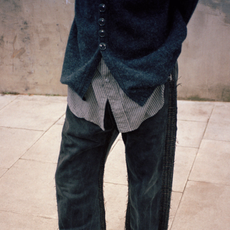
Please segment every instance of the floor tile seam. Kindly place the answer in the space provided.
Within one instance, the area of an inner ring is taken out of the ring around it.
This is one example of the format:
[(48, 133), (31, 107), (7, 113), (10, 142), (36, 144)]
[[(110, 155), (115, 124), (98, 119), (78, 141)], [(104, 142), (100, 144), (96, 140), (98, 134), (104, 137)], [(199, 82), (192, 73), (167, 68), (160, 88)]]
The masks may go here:
[[(196, 123), (194, 122), (198, 123), (202, 124), (201, 123), (205, 124), (205, 128), (204, 129), (201, 137), (198, 145), (193, 147), (199, 148), (201, 144), (203, 138), (204, 138), (207, 128), (210, 117), (207, 122), (202, 122), (204, 121), (200, 122), (194, 121), (190, 121), (188, 122), (192, 122)], [(179, 126), (178, 129), (179, 131)], [(185, 145), (184, 147), (186, 147)]]
[(57, 124), (57, 122), (58, 122), (63, 118), (61, 117), (65, 116), (65, 112), (52, 124), (55, 125), (62, 125), (63, 127), (63, 124)]
[(182, 194), (184, 193), (180, 191), (176, 191), (172, 190), (172, 193)]
[(37, 217), (50, 220), (57, 220), (58, 218), (59, 217), (54, 218), (56, 217), (47, 216), (39, 215), (34, 216)]
[(225, 120), (219, 121), (214, 121), (210, 120), (208, 123), (208, 125), (216, 125), (214, 124), (222, 125), (230, 126), (229, 123), (230, 125), (230, 122), (228, 121), (223, 121)]
[(184, 99), (178, 99), (179, 102), (183, 102), (187, 103), (185, 102), (192, 103), (206, 103), (204, 104), (208, 103), (206, 104), (212, 104), (220, 101), (202, 101), (194, 100), (190, 100), (186, 99), (188, 100)]
[(55, 125), (62, 126), (65, 124), (59, 124), (61, 123), (57, 124), (59, 123), (55, 123)]
[(20, 160), (25, 161), (35, 162), (39, 163), (43, 163), (48, 164), (57, 165), (57, 162), (51, 162), (39, 160), (31, 159), (27, 158), (23, 158), (23, 156), (19, 158), (18, 161)]
[(209, 123), (210, 120), (214, 110), (215, 106), (212, 108), (212, 110), (208, 119), (206, 123), (205, 121), (206, 125), (205, 128), (203, 132), (203, 134), (200, 141), (199, 145), (199, 149), (200, 148), (202, 141), (203, 140), (207, 130)]
[[(14, 99), (1, 108), (0, 110), (2, 113), (2, 110), (9, 106), (12, 106), (10, 105), (17, 102), (24, 103), (29, 103), (31, 102), (36, 105), (36, 103), (40, 103), (39, 106), (44, 106), (45, 103), (48, 107), (51, 103), (52, 104), (56, 106), (66, 105), (67, 102), (62, 101), (48, 100), (50, 101), (46, 100), (33, 100), (32, 98), (28, 99), (22, 98), (23, 97), (18, 97)], [(31, 106), (33, 106), (29, 104), (29, 108)]]
[(220, 142), (229, 143), (230, 145), (230, 140), (225, 140), (215, 139), (203, 138), (202, 141), (211, 141)]
[(210, 121), (216, 107), (216, 105), (214, 105), (211, 111), (209, 118), (207, 122), (209, 124)]
[(14, 211), (12, 210), (4, 210), (0, 209), (0, 213), (7, 213), (16, 214), (22, 216), (26, 216), (24, 217), (29, 216), (31, 216), (39, 218), (54, 220), (57, 220), (57, 218), (54, 218), (50, 216), (34, 215), (32, 214), (27, 213), (29, 214)]
[(22, 159), (25, 154), (37, 143), (38, 143), (39, 139), (40, 141), (42, 137), (44, 137), (45, 134), (55, 125), (58, 120), (60, 120), (63, 115), (51, 125), (50, 125), (48, 129), (47, 127), (47, 129), (43, 131), (42, 135), (29, 147), (21, 156), (19, 159)]
[(192, 122), (201, 123), (208, 123), (209, 118), (208, 117), (207, 121), (191, 120), (182, 119), (178, 119), (178, 121)]
[(0, 111), (4, 109), (4, 108), (8, 106), (18, 98), (18, 96), (16, 96), (16, 97), (4, 106), (0, 109)]
[(45, 130), (37, 129), (30, 129), (26, 128), (14, 127), (10, 126), (12, 127), (8, 126), (4, 126), (0, 125), (0, 128), (12, 129), (23, 130), (32, 131), (45, 132)]
[(202, 101), (188, 100), (184, 99), (186, 100), (180, 99), (178, 99), (178, 102), (186, 103), (187, 102), (193, 104), (193, 103), (196, 104), (196, 103), (199, 104), (203, 103), (206, 104), (214, 104), (212, 105), (219, 104), (226, 104), (224, 103), (229, 104), (230, 104), (230, 102), (226, 101), (227, 102), (223, 101)]
[[(37, 140), (32, 143), (31, 146), (29, 146), (26, 150), (21, 153), (17, 160), (16, 160), (11, 164), (9, 168), (7, 168), (8, 170), (3, 174), (6, 175), (4, 174), (13, 167), (14, 167), (17, 162), (33, 147), (41, 138), (42, 137), (44, 136), (44, 132), (42, 132), (40, 136), (39, 136)], [(34, 130), (28, 130), (31, 131), (41, 132), (42, 131)], [(11, 128), (10, 126), (10, 129), (14, 129), (16, 128)], [(20, 129), (23, 130), (25, 129)], [(1, 125), (0, 127), (1, 129)], [(5, 128), (4, 126), (3, 128)], [(2, 178), (1, 176), (0, 178)]]
[[(198, 148), (197, 149), (194, 160), (193, 161), (192, 165), (189, 171), (186, 183), (185, 184), (184, 189), (183, 193), (184, 192), (186, 188), (189, 181), (193, 181), (195, 180), (190, 180), (191, 175), (193, 170), (195, 166), (195, 163), (197, 159), (198, 155), (201, 150), (201, 148), (202, 142), (206, 140), (207, 139), (202, 138), (202, 139)], [(228, 143), (230, 143), (229, 141)]]
[(195, 122), (208, 123), (213, 113), (215, 106), (213, 103), (212, 108), (210, 114), (207, 116), (205, 117), (208, 117), (206, 121), (202, 121), (190, 120), (182, 119), (178, 119), (178, 121), (186, 121)]
[[(226, 184), (213, 182), (204, 181), (198, 180), (192, 180), (188, 179), (188, 182), (190, 182), (202, 183), (207, 184), (211, 184), (219, 186), (230, 187), (230, 184)], [(186, 191), (186, 188), (185, 189)]]
[(177, 143), (177, 147), (181, 147), (192, 148), (199, 149), (200, 145), (200, 142), (199, 145), (195, 146), (186, 145), (178, 144)]
[(195, 160), (196, 162), (198, 151), (199, 153), (200, 146), (195, 148), (196, 150), (195, 156), (192, 162), (189, 172), (188, 171), (186, 181), (183, 187), (183, 191), (181, 191), (182, 193), (182, 197), (187, 186), (189, 179), (190, 176), (195, 164)]
[(205, 138), (207, 130), (209, 126), (209, 125), (214, 124), (219, 122), (212, 122), (211, 120), (214, 110), (216, 106), (216, 104), (213, 108), (209, 118), (207, 124), (205, 128), (205, 130), (202, 137), (200, 145), (201, 145), (202, 141), (203, 140), (207, 140)]
[(119, 183), (112, 182), (104, 181), (105, 184), (120, 185), (123, 186), (129, 186), (127, 184)]
[(201, 138), (199, 142), (198, 146), (196, 146), (196, 153), (192, 164), (189, 171), (186, 182), (184, 188), (183, 192), (184, 192), (187, 186), (187, 184), (191, 175), (192, 170), (193, 171), (195, 163), (197, 159), (198, 154), (204, 138), (208, 125), (210, 119), (213, 112), (215, 106), (213, 106), (213, 107), (207, 122), (206, 121), (206, 125)]
[[(186, 173), (187, 177), (186, 175), (186, 180), (183, 186), (183, 189), (181, 190), (173, 190), (173, 192), (176, 192), (183, 193), (187, 184), (188, 179), (192, 171), (193, 167), (195, 163), (195, 162), (199, 149), (198, 147), (188, 147), (182, 146), (183, 147), (181, 148), (184, 148), (195, 149), (196, 151), (194, 155), (193, 161), (192, 162), (189, 168), (189, 171)], [(176, 164), (176, 160), (174, 163)], [(184, 154), (183, 154), (184, 156), (186, 155)], [(178, 146), (177, 147), (182, 147)], [(176, 155), (176, 152), (175, 153)]]
[[(175, 193), (179, 193), (183, 194), (184, 190), (183, 188), (183, 190), (179, 190), (172, 188), (172, 192)], [(185, 187), (184, 185), (183, 187)]]
[[(169, 230), (173, 229), (172, 228), (176, 217), (180, 206), (182, 201), (183, 195), (184, 195), (183, 192), (173, 192), (176, 193), (180, 193), (181, 195), (179, 202), (176, 209), (175, 214), (171, 221), (171, 225)], [(170, 208), (171, 210), (171, 205)]]
[[(19, 167), (15, 166), (19, 161), (28, 161), (32, 162), (41, 163), (53, 165), (55, 165), (58, 163), (51, 162), (47, 162), (30, 159), (27, 159), (20, 157), (8, 168), (7, 169), (0, 177), (0, 181), (8, 172), (8, 171), (12, 169), (13, 168), (17, 168)], [(23, 156), (25, 154), (24, 152)]]
[(6, 169), (4, 173), (0, 176), (0, 181), (2, 177), (3, 178), (5, 174), (9, 171), (10, 168), (3, 168)]
[(58, 102), (58, 99), (62, 98), (62, 100), (66, 100), (65, 99), (67, 100), (67, 96), (60, 96), (56, 95), (58, 96), (53, 95), (55, 96), (50, 95), (30, 94), (32, 95), (26, 94), (18, 94), (17, 97), (19, 99), (25, 99), (30, 98), (28, 99), (35, 98), (39, 98), (44, 99), (46, 98), (51, 99), (55, 99), (53, 98), (57, 99)]
[(176, 144), (176, 147), (191, 148), (192, 149), (199, 149), (199, 147), (195, 146), (186, 146), (178, 144)]
[[(26, 149), (14, 163), (9, 167), (7, 171), (14, 167), (17, 163), (19, 160), (30, 161), (38, 162), (43, 163), (58, 164), (56, 163), (48, 162), (38, 161), (36, 160), (23, 158), (23, 157), (36, 143), (40, 140), (43, 135), (44, 137), (44, 133), (42, 136), (41, 134), (41, 137), (37, 139), (38, 140), (34, 142), (30, 147)], [(5, 171), (4, 175), (6, 173)]]

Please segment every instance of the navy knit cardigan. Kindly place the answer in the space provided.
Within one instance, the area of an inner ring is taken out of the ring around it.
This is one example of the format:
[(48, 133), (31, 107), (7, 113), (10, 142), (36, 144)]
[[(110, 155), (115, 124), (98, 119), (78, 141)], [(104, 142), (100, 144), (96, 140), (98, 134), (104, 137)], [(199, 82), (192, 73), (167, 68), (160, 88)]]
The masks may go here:
[(144, 104), (157, 86), (166, 82), (172, 70), (181, 51), (181, 47), (182, 43), (186, 37), (187, 31), (186, 26), (196, 6), (198, 0), (75, 0), (75, 16), (70, 32), (64, 60), (62, 73), (61, 82), (68, 85), (83, 98), (90, 84), (97, 66), (102, 57), (116, 80), (122, 89), (129, 97), (140, 105)]

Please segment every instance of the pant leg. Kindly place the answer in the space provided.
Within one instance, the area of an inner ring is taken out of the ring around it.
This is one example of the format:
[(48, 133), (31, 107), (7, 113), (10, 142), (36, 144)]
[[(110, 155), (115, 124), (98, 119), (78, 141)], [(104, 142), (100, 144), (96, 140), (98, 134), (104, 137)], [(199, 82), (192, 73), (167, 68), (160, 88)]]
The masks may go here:
[(168, 118), (167, 125), (167, 130), (165, 144), (165, 148), (163, 160), (163, 174), (162, 191), (161, 206), (160, 215), (159, 226), (158, 230), (168, 230), (168, 224), (170, 208), (171, 198), (172, 187), (174, 167), (175, 149), (176, 140), (177, 122), (177, 91), (178, 69), (178, 64), (177, 62), (174, 69), (172, 72), (172, 78), (169, 84)]
[(154, 116), (144, 121), (138, 129), (131, 132), (122, 134), (126, 149), (126, 159), (128, 174), (128, 182), (129, 186), (128, 199), (128, 203), (126, 219), (126, 230), (158, 230), (159, 222), (162, 182), (163, 159), (167, 126), (168, 106), (168, 83), (165, 84), (165, 102), (163, 108)]
[(66, 118), (62, 133), (62, 139), (60, 153), (55, 177), (56, 183), (56, 190), (58, 210), (59, 226), (61, 230), (105, 230), (105, 216), (103, 194), (103, 177), (105, 161), (109, 150), (118, 133), (114, 121), (107, 117), (105, 126), (107, 127), (106, 131), (101, 130), (98, 126), (84, 119), (78, 118), (72, 114), (67, 106)]

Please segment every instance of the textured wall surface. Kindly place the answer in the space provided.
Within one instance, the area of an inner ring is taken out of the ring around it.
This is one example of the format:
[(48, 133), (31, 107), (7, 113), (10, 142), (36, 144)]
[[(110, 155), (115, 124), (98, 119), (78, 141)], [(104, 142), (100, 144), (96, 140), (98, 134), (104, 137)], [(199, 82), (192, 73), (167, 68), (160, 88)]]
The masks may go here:
[(66, 87), (61, 85), (59, 82), (63, 59), (69, 31), (74, 14), (74, 0), (17, 0), (0, 0), (0, 92), (16, 92), (23, 93), (46, 94), (66, 94)]
[[(65, 49), (70, 28), (74, 14), (74, 0), (0, 0), (0, 93), (5, 92), (10, 92), (40, 94), (55, 94), (66, 95), (66, 86), (61, 85), (59, 81)], [(191, 98), (200, 99), (230, 101), (230, 11), (230, 0), (200, 0), (195, 13), (188, 26), (188, 36), (183, 45), (183, 52), (179, 59), (179, 67), (180, 67), (178, 93), (179, 98), (187, 99)]]
[(178, 94), (180, 98), (189, 99), (187, 98), (204, 99), (226, 101), (230, 101), (230, 0), (200, 0), (197, 8), (192, 19), (191, 20), (188, 27), (188, 36), (183, 45), (183, 52), (179, 59), (180, 73), (179, 73), (181, 86), (178, 87)]

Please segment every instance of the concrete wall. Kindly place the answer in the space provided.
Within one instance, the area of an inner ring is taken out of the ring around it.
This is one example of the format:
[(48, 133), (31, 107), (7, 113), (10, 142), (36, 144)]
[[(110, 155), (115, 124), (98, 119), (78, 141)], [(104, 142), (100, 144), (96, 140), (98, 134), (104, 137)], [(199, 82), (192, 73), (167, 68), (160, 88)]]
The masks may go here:
[[(59, 82), (64, 54), (68, 36), (74, 13), (74, 0), (0, 0), (0, 92), (10, 92), (40, 94), (55, 94), (66, 95), (66, 86), (61, 85)], [(188, 36), (183, 45), (183, 52), (179, 59), (179, 67), (180, 65), (178, 93), (179, 98), (188, 99), (201, 99), (230, 101), (230, 0), (200, 0), (199, 4), (194, 15), (189, 24), (188, 29)]]
[(230, 0), (200, 0), (197, 8), (188, 26), (188, 36), (183, 45), (183, 51), (179, 59), (180, 72), (179, 73), (181, 86), (178, 87), (178, 94), (179, 98), (190, 99), (188, 98), (227, 101), (230, 101)]
[(58, 94), (65, 95), (67, 91), (65, 86), (61, 85), (59, 82), (64, 54), (70, 27), (74, 16), (74, 0), (0, 0), (0, 92), (13, 92), (39, 94)]

